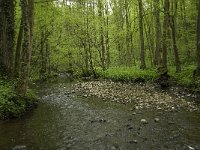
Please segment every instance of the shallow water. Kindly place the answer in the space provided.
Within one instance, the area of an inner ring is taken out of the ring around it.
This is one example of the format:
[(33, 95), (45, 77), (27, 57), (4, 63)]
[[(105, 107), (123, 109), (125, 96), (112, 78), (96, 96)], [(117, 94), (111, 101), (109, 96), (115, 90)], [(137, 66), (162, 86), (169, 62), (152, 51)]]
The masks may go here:
[[(16, 119), (4, 122), (0, 122), (0, 149), (3, 150), (12, 149), (16, 150), (21, 149), (38, 149), (66, 150), (70, 149), (75, 150), (114, 150), (118, 149), (123, 150), (158, 150), (169, 150), (167, 149), (179, 150), (200, 149), (200, 112), (189, 112), (185, 110), (171, 112), (149, 110), (136, 110), (136, 114), (132, 115), (133, 111), (129, 110), (132, 108), (131, 104), (127, 105), (106, 102), (96, 98), (82, 98), (71, 92), (70, 87), (73, 84), (67, 83), (62, 84), (45, 85), (38, 88), (38, 94), (41, 98), (38, 108), (28, 114), (20, 119)], [(142, 124), (140, 119), (145, 119), (149, 122), (146, 124)], [(159, 122), (154, 121), (155, 118), (159, 118)]]

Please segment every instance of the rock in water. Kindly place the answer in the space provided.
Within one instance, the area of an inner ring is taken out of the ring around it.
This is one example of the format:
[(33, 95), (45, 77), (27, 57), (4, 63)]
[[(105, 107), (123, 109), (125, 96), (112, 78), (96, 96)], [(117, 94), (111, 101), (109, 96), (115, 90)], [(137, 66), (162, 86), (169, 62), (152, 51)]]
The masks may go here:
[(118, 149), (114, 146), (111, 146), (110, 150), (116, 150)]
[(188, 146), (189, 150), (194, 150), (196, 149), (190, 146)]
[(155, 118), (154, 120), (155, 122), (159, 122), (161, 120), (159, 118)]
[(130, 144), (137, 144), (139, 142), (136, 140), (132, 140), (134, 141), (129, 141)]
[(136, 115), (138, 113), (135, 112), (133, 113), (132, 114), (132, 115)]
[(143, 124), (147, 124), (148, 123), (146, 119), (141, 119), (141, 123)]

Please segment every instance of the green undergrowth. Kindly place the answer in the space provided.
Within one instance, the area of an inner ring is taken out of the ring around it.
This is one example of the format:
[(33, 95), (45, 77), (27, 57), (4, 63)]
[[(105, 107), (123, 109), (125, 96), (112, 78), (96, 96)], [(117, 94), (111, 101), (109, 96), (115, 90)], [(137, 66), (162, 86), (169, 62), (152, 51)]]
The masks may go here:
[(28, 91), (26, 95), (24, 96), (23, 97), (14, 92), (14, 86), (13, 82), (5, 80), (6, 79), (0, 78), (0, 118), (1, 120), (5, 119), (16, 118), (20, 117), (28, 110), (36, 106), (37, 101), (36, 97), (32, 91)]
[[(129, 81), (134, 82), (141, 78), (145, 80), (145, 82), (154, 82), (158, 79), (159, 75), (159, 74), (156, 68), (152, 69), (141, 70), (139, 67), (114, 67), (109, 69), (108, 69), (105, 71), (99, 68), (96, 69), (97, 73), (101, 78), (106, 79), (110, 79), (114, 81), (131, 82)], [(181, 72), (180, 73), (176, 73), (175, 67), (169, 67), (169, 74), (171, 78), (170, 79), (172, 85), (177, 85), (187, 87), (194, 91), (195, 92), (200, 92), (200, 79), (196, 79), (194, 82), (193, 75), (193, 71), (194, 71), (196, 67), (194, 66), (189, 66), (187, 67), (183, 67)]]
[(195, 78), (194, 80), (193, 73), (193, 72), (196, 68), (196, 66), (186, 66), (188, 67), (183, 67), (181, 72), (180, 73), (176, 73), (175, 68), (173, 67), (170, 68), (169, 71), (170, 76), (175, 79), (176, 83), (181, 86), (187, 87), (194, 91), (195, 92), (200, 92), (200, 78)]
[(114, 81), (118, 81), (127, 82), (131, 81), (133, 82), (137, 80), (138, 79), (144, 79), (146, 81), (153, 81), (157, 79), (158, 78), (158, 74), (155, 69), (150, 69), (142, 70), (137, 67), (128, 67), (130, 68), (124, 67), (114, 67), (104, 71), (100, 70), (102, 69), (97, 69), (97, 74), (101, 77), (105, 79), (110, 79)]

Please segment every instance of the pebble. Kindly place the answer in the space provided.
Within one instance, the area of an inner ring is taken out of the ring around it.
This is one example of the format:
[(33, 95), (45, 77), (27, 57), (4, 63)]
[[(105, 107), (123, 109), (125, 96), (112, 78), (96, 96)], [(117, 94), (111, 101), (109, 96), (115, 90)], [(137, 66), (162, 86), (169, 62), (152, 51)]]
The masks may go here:
[(189, 150), (194, 150), (196, 149), (190, 146), (188, 146)]
[(104, 119), (100, 119), (99, 122), (105, 122), (108, 121)]
[(159, 118), (155, 118), (154, 120), (155, 122), (159, 122), (161, 120)]
[(132, 115), (136, 115), (138, 113), (135, 112), (133, 113), (132, 114)]
[(146, 124), (148, 123), (146, 119), (141, 119), (141, 123)]
[(129, 130), (132, 130), (134, 128), (132, 127), (128, 127)]
[(111, 146), (110, 150), (116, 150), (118, 149), (114, 146)]
[(137, 144), (139, 142), (136, 140), (132, 140), (134, 141), (129, 141), (130, 144)]

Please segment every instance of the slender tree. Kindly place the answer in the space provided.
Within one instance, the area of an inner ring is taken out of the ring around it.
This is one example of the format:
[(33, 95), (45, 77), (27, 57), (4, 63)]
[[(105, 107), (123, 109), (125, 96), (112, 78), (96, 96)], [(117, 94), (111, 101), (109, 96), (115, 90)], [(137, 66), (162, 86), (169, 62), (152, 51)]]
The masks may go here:
[(163, 29), (163, 41), (162, 39), (163, 48), (162, 63), (162, 67), (164, 67), (167, 71), (167, 54), (168, 56), (167, 47), (167, 35), (169, 23), (169, 9), (170, 5), (169, 0), (164, 0), (164, 14)]
[(16, 48), (15, 57), (15, 62), (14, 73), (16, 78), (18, 78), (20, 73), (20, 65), (21, 55), (21, 51), (23, 36), (23, 21), (21, 17), (21, 22), (20, 24), (19, 31), (18, 35)]
[(171, 18), (170, 25), (172, 33), (172, 40), (174, 52), (175, 64), (176, 68), (176, 72), (180, 72), (181, 70), (181, 66), (180, 61), (178, 48), (177, 43), (177, 38), (176, 40), (177, 36), (176, 37), (177, 33), (177, 30), (176, 32), (177, 26), (176, 20), (177, 16), (177, 4), (178, 4), (177, 0), (174, 0), (171, 4), (172, 8), (171, 6), (172, 10), (172, 15), (170, 16)]

